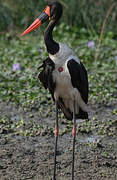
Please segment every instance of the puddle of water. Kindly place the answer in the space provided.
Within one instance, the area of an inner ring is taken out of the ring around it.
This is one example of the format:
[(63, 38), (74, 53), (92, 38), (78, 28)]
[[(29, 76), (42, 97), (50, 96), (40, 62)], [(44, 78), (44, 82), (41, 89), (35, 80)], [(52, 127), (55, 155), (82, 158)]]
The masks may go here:
[(81, 136), (77, 138), (77, 142), (78, 141), (82, 143), (92, 143), (97, 142), (98, 139), (99, 141), (99, 137), (97, 136), (93, 136), (87, 137)]
[(13, 121), (20, 121), (21, 119), (22, 118), (18, 115), (14, 115), (16, 116), (12, 116), (11, 119)]
[[(85, 143), (83, 144), (88, 143), (95, 143), (101, 140), (99, 139), (102, 137), (96, 136), (92, 136), (94, 135), (90, 136), (89, 136), (80, 135), (76, 136), (76, 141), (81, 143)], [(67, 140), (68, 138), (71, 142), (72, 140), (72, 135), (71, 137), (67, 137)]]
[(81, 119), (76, 119), (76, 123), (80, 123), (84, 121)]

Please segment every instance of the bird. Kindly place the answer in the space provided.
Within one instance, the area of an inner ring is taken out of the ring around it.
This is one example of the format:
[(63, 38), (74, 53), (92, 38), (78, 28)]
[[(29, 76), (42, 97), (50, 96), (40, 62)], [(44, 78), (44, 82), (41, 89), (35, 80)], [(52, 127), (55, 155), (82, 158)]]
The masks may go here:
[(73, 126), (72, 133), (73, 139), (72, 162), (72, 180), (74, 180), (74, 169), (75, 153), (76, 131), (76, 119), (88, 119), (88, 104), (87, 106), (88, 100), (88, 77), (87, 72), (85, 67), (78, 57), (75, 55), (74, 51), (65, 44), (60, 42), (56, 42), (53, 38), (53, 30), (56, 25), (59, 21), (61, 17), (63, 12), (63, 8), (62, 4), (58, 1), (53, 0), (49, 2), (44, 10), (40, 15), (22, 34), (22, 37), (42, 25), (44, 22), (49, 21), (49, 22), (44, 34), (44, 40), (45, 44), (48, 54), (48, 56), (39, 67), (41, 71), (38, 76), (38, 77), (45, 89), (49, 89), (49, 91), (52, 96), (53, 101), (55, 102), (56, 108), (55, 131), (54, 129), (55, 139), (54, 162), (53, 180), (56, 180), (56, 162), (57, 148), (59, 131), (58, 114), (58, 109), (61, 109), (64, 115), (67, 120), (73, 120)]

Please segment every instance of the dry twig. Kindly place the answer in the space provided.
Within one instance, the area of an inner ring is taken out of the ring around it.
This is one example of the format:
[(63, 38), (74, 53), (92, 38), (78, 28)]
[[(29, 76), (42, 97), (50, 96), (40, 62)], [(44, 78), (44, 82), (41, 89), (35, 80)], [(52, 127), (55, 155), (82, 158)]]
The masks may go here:
[(98, 43), (96, 50), (95, 57), (95, 62), (96, 62), (99, 54), (99, 50), (101, 43), (104, 32), (108, 18), (111, 13), (111, 12), (114, 7), (116, 3), (113, 3), (107, 11), (105, 18), (103, 22), (103, 25), (102, 26), (100, 35)]

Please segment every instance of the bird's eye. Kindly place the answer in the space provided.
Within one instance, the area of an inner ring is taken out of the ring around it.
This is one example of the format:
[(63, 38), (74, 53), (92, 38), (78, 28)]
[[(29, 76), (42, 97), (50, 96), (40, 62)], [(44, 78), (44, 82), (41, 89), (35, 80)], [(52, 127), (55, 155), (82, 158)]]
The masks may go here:
[(51, 16), (52, 16), (56, 13), (57, 9), (55, 5), (53, 8), (52, 6), (51, 12)]

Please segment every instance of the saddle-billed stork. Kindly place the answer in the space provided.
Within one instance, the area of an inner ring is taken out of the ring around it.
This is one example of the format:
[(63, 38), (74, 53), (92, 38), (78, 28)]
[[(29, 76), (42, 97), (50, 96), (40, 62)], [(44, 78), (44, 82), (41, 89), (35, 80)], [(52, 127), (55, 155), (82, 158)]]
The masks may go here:
[(48, 88), (52, 96), (52, 97), (56, 104), (56, 113), (55, 132), (54, 130), (55, 138), (55, 146), (54, 165), (54, 169), (53, 180), (56, 180), (56, 165), (57, 143), (59, 131), (58, 120), (58, 108), (60, 108), (63, 112), (65, 116), (68, 120), (72, 120), (73, 118), (73, 127), (72, 131), (73, 141), (72, 167), (72, 180), (74, 180), (74, 158), (76, 131), (76, 118), (84, 119), (88, 119), (88, 109), (87, 105), (88, 99), (88, 83), (87, 72), (84, 66), (80, 61), (78, 58), (70, 48), (66, 45), (62, 43), (58, 43), (54, 40), (53, 39), (52, 33), (54, 28), (56, 24), (59, 20), (62, 14), (63, 9), (61, 3), (56, 1), (51, 1), (47, 6), (43, 12), (22, 34), (22, 36), (23, 36), (32, 31), (38, 27), (46, 21), (49, 20), (49, 23), (47, 27), (44, 35), (44, 39), (47, 50), (47, 51), (49, 55), (43, 62), (43, 64), (38, 68), (43, 68), (38, 77), (41, 82), (46, 89)]

